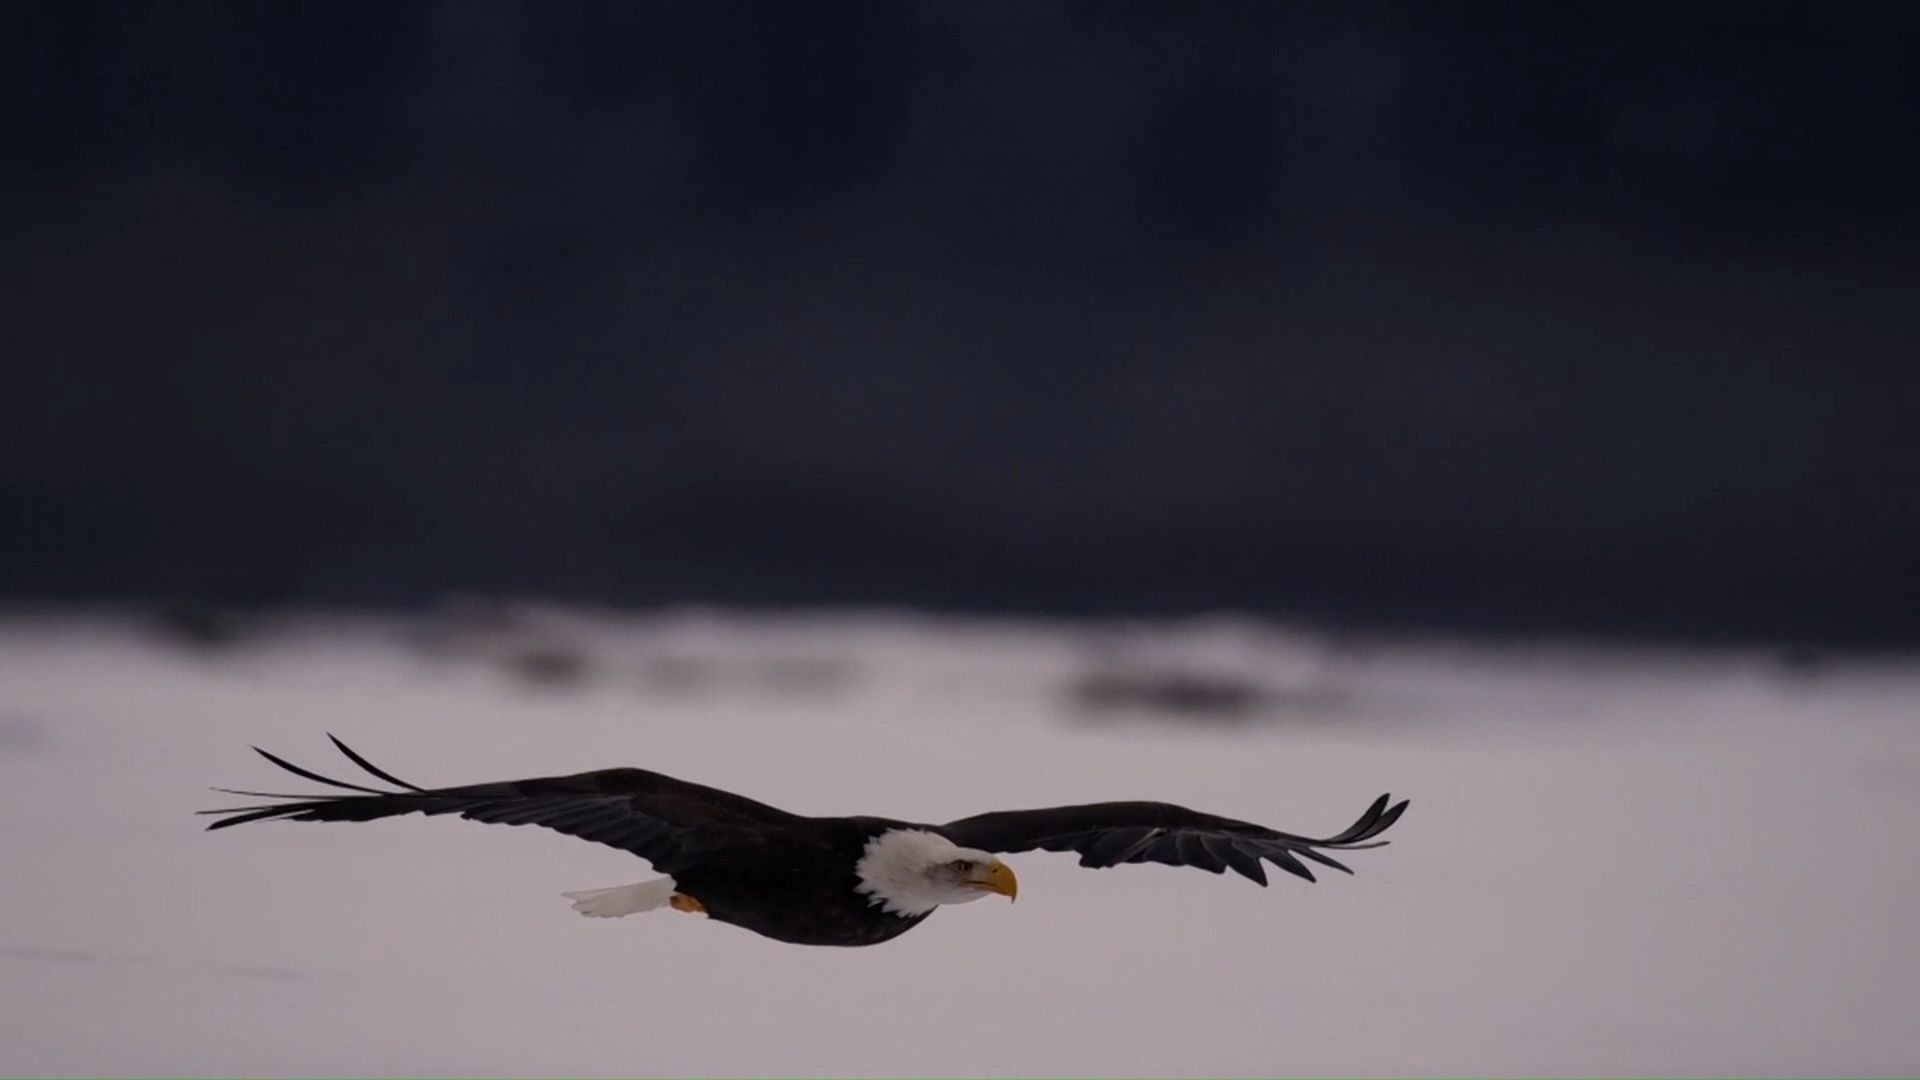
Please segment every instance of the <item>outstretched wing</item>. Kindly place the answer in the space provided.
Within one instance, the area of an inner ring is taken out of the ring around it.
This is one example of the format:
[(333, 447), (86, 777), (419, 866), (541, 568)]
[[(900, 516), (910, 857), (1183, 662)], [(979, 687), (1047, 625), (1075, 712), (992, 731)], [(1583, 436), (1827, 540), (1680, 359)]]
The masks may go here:
[(375, 778), (404, 790), (386, 791), (324, 777), (256, 747), (258, 753), (281, 768), (308, 780), (357, 793), (316, 797), (218, 789), (229, 794), (287, 800), (276, 804), (201, 811), (223, 816), (208, 827), (212, 830), (272, 819), (304, 821), (366, 821), (415, 813), (430, 815), (454, 814), (483, 823), (539, 826), (634, 853), (648, 860), (662, 874), (685, 868), (732, 836), (781, 826), (796, 820), (793, 815), (738, 795), (640, 769), (618, 768), (578, 774), (427, 790), (393, 777), (329, 734), (344, 756)]
[(1324, 853), (1384, 846), (1388, 841), (1374, 841), (1406, 811), (1407, 800), (1389, 806), (1389, 796), (1383, 794), (1353, 826), (1331, 838), (1313, 839), (1268, 829), (1252, 823), (1200, 813), (1180, 806), (1154, 802), (1117, 802), (987, 813), (951, 822), (937, 829), (956, 844), (1005, 854), (1036, 849), (1079, 852), (1081, 867), (1100, 868), (1127, 863), (1153, 862), (1174, 866), (1194, 866), (1219, 874), (1229, 868), (1265, 887), (1267, 881), (1262, 859), (1311, 882), (1316, 879), (1302, 858), (1348, 873), (1352, 870)]

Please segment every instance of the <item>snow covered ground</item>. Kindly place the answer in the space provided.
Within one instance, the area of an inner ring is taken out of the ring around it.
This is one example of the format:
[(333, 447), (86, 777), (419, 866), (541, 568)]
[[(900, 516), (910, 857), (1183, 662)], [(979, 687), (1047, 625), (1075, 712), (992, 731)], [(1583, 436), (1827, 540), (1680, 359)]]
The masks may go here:
[[(434, 623), (314, 615), (281, 621), (223, 648), (191, 648), (124, 616), (16, 616), (0, 621), (0, 1074), (877, 1074), (1908, 1073), (1920, 1070), (1920, 671), (1895, 663), (1782, 664), (1763, 652), (1649, 652), (1333, 639), (1232, 619), (1118, 626), (860, 614), (780, 618), (693, 612), (643, 617), (541, 610)], [(1356, 877), (1252, 884), (1169, 867), (1081, 871), (1069, 855), (1017, 855), (1022, 898), (942, 912), (893, 944), (855, 951), (789, 947), (673, 911), (605, 922), (577, 917), (558, 893), (648, 877), (634, 858), (542, 831), (417, 818), (359, 826), (272, 824), (207, 835), (189, 811), (231, 802), (208, 785), (305, 790), (248, 752), (250, 742), (331, 772), (330, 731), (417, 784), (456, 783), (634, 764), (733, 789), (806, 813), (870, 812), (938, 821), (990, 808), (1118, 798), (1160, 798), (1309, 833), (1341, 829), (1383, 790), (1414, 800), (1387, 849), (1355, 854)], [(1180, 711), (1087, 691), (1105, 673), (1199, 673), (1230, 690)]]

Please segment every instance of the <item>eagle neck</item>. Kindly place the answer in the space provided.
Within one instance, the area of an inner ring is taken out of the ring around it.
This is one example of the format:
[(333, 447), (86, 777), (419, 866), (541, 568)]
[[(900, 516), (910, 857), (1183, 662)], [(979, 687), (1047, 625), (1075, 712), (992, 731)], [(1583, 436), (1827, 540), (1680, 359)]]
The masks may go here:
[(867, 842), (855, 867), (856, 891), (868, 897), (868, 903), (892, 914), (909, 918), (925, 916), (946, 899), (928, 876), (927, 869), (959, 849), (951, 841), (931, 831), (911, 828), (889, 828), (875, 835)]

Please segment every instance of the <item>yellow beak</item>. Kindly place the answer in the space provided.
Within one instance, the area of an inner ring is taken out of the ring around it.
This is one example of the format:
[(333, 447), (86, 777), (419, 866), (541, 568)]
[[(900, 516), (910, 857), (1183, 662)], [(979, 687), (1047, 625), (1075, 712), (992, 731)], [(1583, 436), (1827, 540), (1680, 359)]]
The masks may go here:
[(1006, 896), (1011, 901), (1017, 899), (1018, 882), (1014, 872), (1002, 861), (996, 859), (986, 864), (979, 872), (974, 882), (974, 887)]

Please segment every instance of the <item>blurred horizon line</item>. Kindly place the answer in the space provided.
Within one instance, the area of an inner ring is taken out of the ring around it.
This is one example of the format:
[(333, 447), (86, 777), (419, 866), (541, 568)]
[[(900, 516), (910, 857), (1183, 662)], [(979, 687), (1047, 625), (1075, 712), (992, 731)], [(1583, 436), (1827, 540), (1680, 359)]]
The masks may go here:
[(1415, 615), (1218, 605), (1097, 610), (975, 604), (932, 604), (893, 600), (801, 601), (752, 601), (680, 598), (644, 602), (592, 599), (558, 593), (450, 590), (419, 600), (244, 599), (167, 596), (49, 596), (0, 592), (0, 620), (97, 616), (141, 622), (163, 635), (210, 647), (228, 646), (270, 624), (314, 618), (360, 618), (504, 624), (513, 620), (553, 613), (605, 619), (671, 619), (700, 617), (779, 620), (908, 618), (936, 622), (1002, 622), (1123, 629), (1132, 625), (1256, 626), (1269, 631), (1377, 641), (1461, 641), (1494, 646), (1528, 643), (1586, 648), (1732, 648), (1779, 649), (1784, 666), (1813, 667), (1830, 655), (1900, 656), (1920, 653), (1920, 638), (1904, 633), (1767, 632), (1737, 621), (1701, 620), (1656, 627), (1643, 620), (1592, 620), (1574, 616), (1542, 617), (1536, 613)]

